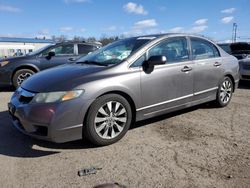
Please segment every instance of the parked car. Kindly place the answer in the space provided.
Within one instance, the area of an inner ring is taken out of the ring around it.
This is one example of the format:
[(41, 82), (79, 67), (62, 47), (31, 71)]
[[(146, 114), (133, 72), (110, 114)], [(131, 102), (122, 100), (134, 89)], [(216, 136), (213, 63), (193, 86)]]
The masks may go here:
[(142, 120), (195, 105), (212, 101), (216, 102), (218, 106), (223, 107), (229, 104), (234, 91), (238, 85), (239, 79), (237, 59), (225, 52), (214, 43), (205, 38), (196, 35), (176, 34), (162, 34), (129, 38), (117, 41), (102, 48), (80, 59), (76, 63), (62, 66), (40, 72), (24, 82), (13, 95), (9, 104), (9, 111), (13, 118), (13, 123), (17, 129), (24, 133), (34, 137), (60, 143), (79, 139), (86, 137), (93, 143), (97, 145), (106, 145), (114, 143), (123, 137), (133, 122)]
[(240, 72), (240, 79), (243, 80), (250, 80), (250, 43), (244, 42), (239, 42), (235, 43), (229, 43), (217, 44), (222, 48), (228, 53), (234, 56), (239, 60)]
[(65, 43), (60, 43), (47, 46), (39, 50), (30, 53), (25, 56), (2, 59), (0, 62), (0, 85), (13, 85), (17, 88), (23, 81), (32, 75), (40, 71), (53, 67), (67, 63), (72, 63), (82, 55), (86, 55), (90, 52), (92, 52), (102, 46), (98, 43), (73, 42), (63, 42)]

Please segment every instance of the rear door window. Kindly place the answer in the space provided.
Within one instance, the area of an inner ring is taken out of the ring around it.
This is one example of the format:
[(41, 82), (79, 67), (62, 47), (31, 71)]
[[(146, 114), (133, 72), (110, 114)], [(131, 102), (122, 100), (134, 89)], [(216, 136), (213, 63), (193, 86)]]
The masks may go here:
[(220, 55), (218, 49), (211, 43), (205, 40), (201, 39), (191, 38), (191, 42), (193, 58), (195, 60), (207, 59), (212, 58), (219, 57)]

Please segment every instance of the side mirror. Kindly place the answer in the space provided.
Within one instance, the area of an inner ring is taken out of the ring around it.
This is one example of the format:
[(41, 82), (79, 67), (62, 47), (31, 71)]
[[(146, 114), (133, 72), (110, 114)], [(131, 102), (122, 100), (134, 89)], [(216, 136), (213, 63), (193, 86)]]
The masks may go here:
[(149, 73), (153, 72), (155, 64), (156, 65), (162, 65), (166, 63), (167, 62), (167, 58), (164, 56), (151, 56), (148, 60), (143, 63), (143, 69), (147, 74), (151, 74)]
[(50, 60), (54, 55), (55, 57), (55, 52), (51, 51), (50, 51), (46, 57), (47, 60)]
[(149, 66), (162, 65), (166, 63), (167, 62), (167, 58), (164, 56), (151, 56), (148, 60), (147, 62)]
[(51, 51), (48, 53), (48, 57), (52, 57), (55, 56), (55, 52)]

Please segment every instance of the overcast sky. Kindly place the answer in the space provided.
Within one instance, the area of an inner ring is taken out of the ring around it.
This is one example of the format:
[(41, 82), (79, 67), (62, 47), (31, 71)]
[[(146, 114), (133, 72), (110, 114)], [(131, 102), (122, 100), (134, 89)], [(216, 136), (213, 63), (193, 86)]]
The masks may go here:
[(27, 0), (0, 0), (0, 17), (1, 23), (0, 36), (21, 37), (37, 37), (56, 35), (65, 35), (69, 37), (78, 36), (88, 37), (90, 36), (99, 37), (106, 33), (107, 36), (120, 35), (125, 35), (125, 36), (157, 33), (170, 32), (180, 32), (197, 33), (205, 35), (219, 41), (223, 41), (231, 39), (232, 33), (232, 26), (235, 21), (238, 25), (238, 37), (242, 38), (250, 38), (250, 0), (154, 0), (133, 0), (131, 1), (123, 0)]

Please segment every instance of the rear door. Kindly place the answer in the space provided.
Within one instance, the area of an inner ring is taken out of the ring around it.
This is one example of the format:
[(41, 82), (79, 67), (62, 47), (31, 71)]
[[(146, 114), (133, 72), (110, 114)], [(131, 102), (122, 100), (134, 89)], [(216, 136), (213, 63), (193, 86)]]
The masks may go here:
[[(53, 67), (64, 64), (72, 62), (75, 58), (76, 56), (74, 44), (60, 44), (62, 45), (57, 45), (43, 52), (39, 57), (40, 62), (40, 66), (41, 70)], [(55, 54), (56, 55), (52, 57), (48, 57), (49, 52), (54, 52)]]
[(218, 50), (216, 46), (210, 42), (206, 40), (200, 38), (196, 38), (192, 37), (191, 39), (190, 37), (191, 45), (192, 56), (194, 63), (194, 91), (195, 99), (197, 100), (202, 99), (205, 97), (210, 97), (211, 95), (215, 96), (216, 93), (220, 82), (223, 77), (224, 72), (222, 68), (222, 59)]
[(147, 58), (152, 56), (161, 55), (166, 56), (167, 60), (167, 63), (163, 65), (156, 65), (152, 72), (141, 71), (141, 84), (142, 106), (138, 111), (142, 110), (145, 115), (151, 115), (155, 113), (160, 111), (164, 111), (167, 109), (187, 103), (192, 101), (193, 93), (193, 63), (189, 57), (189, 52), (186, 37), (177, 37), (173, 38), (167, 39), (155, 45), (155, 46), (148, 50), (147, 54)]

